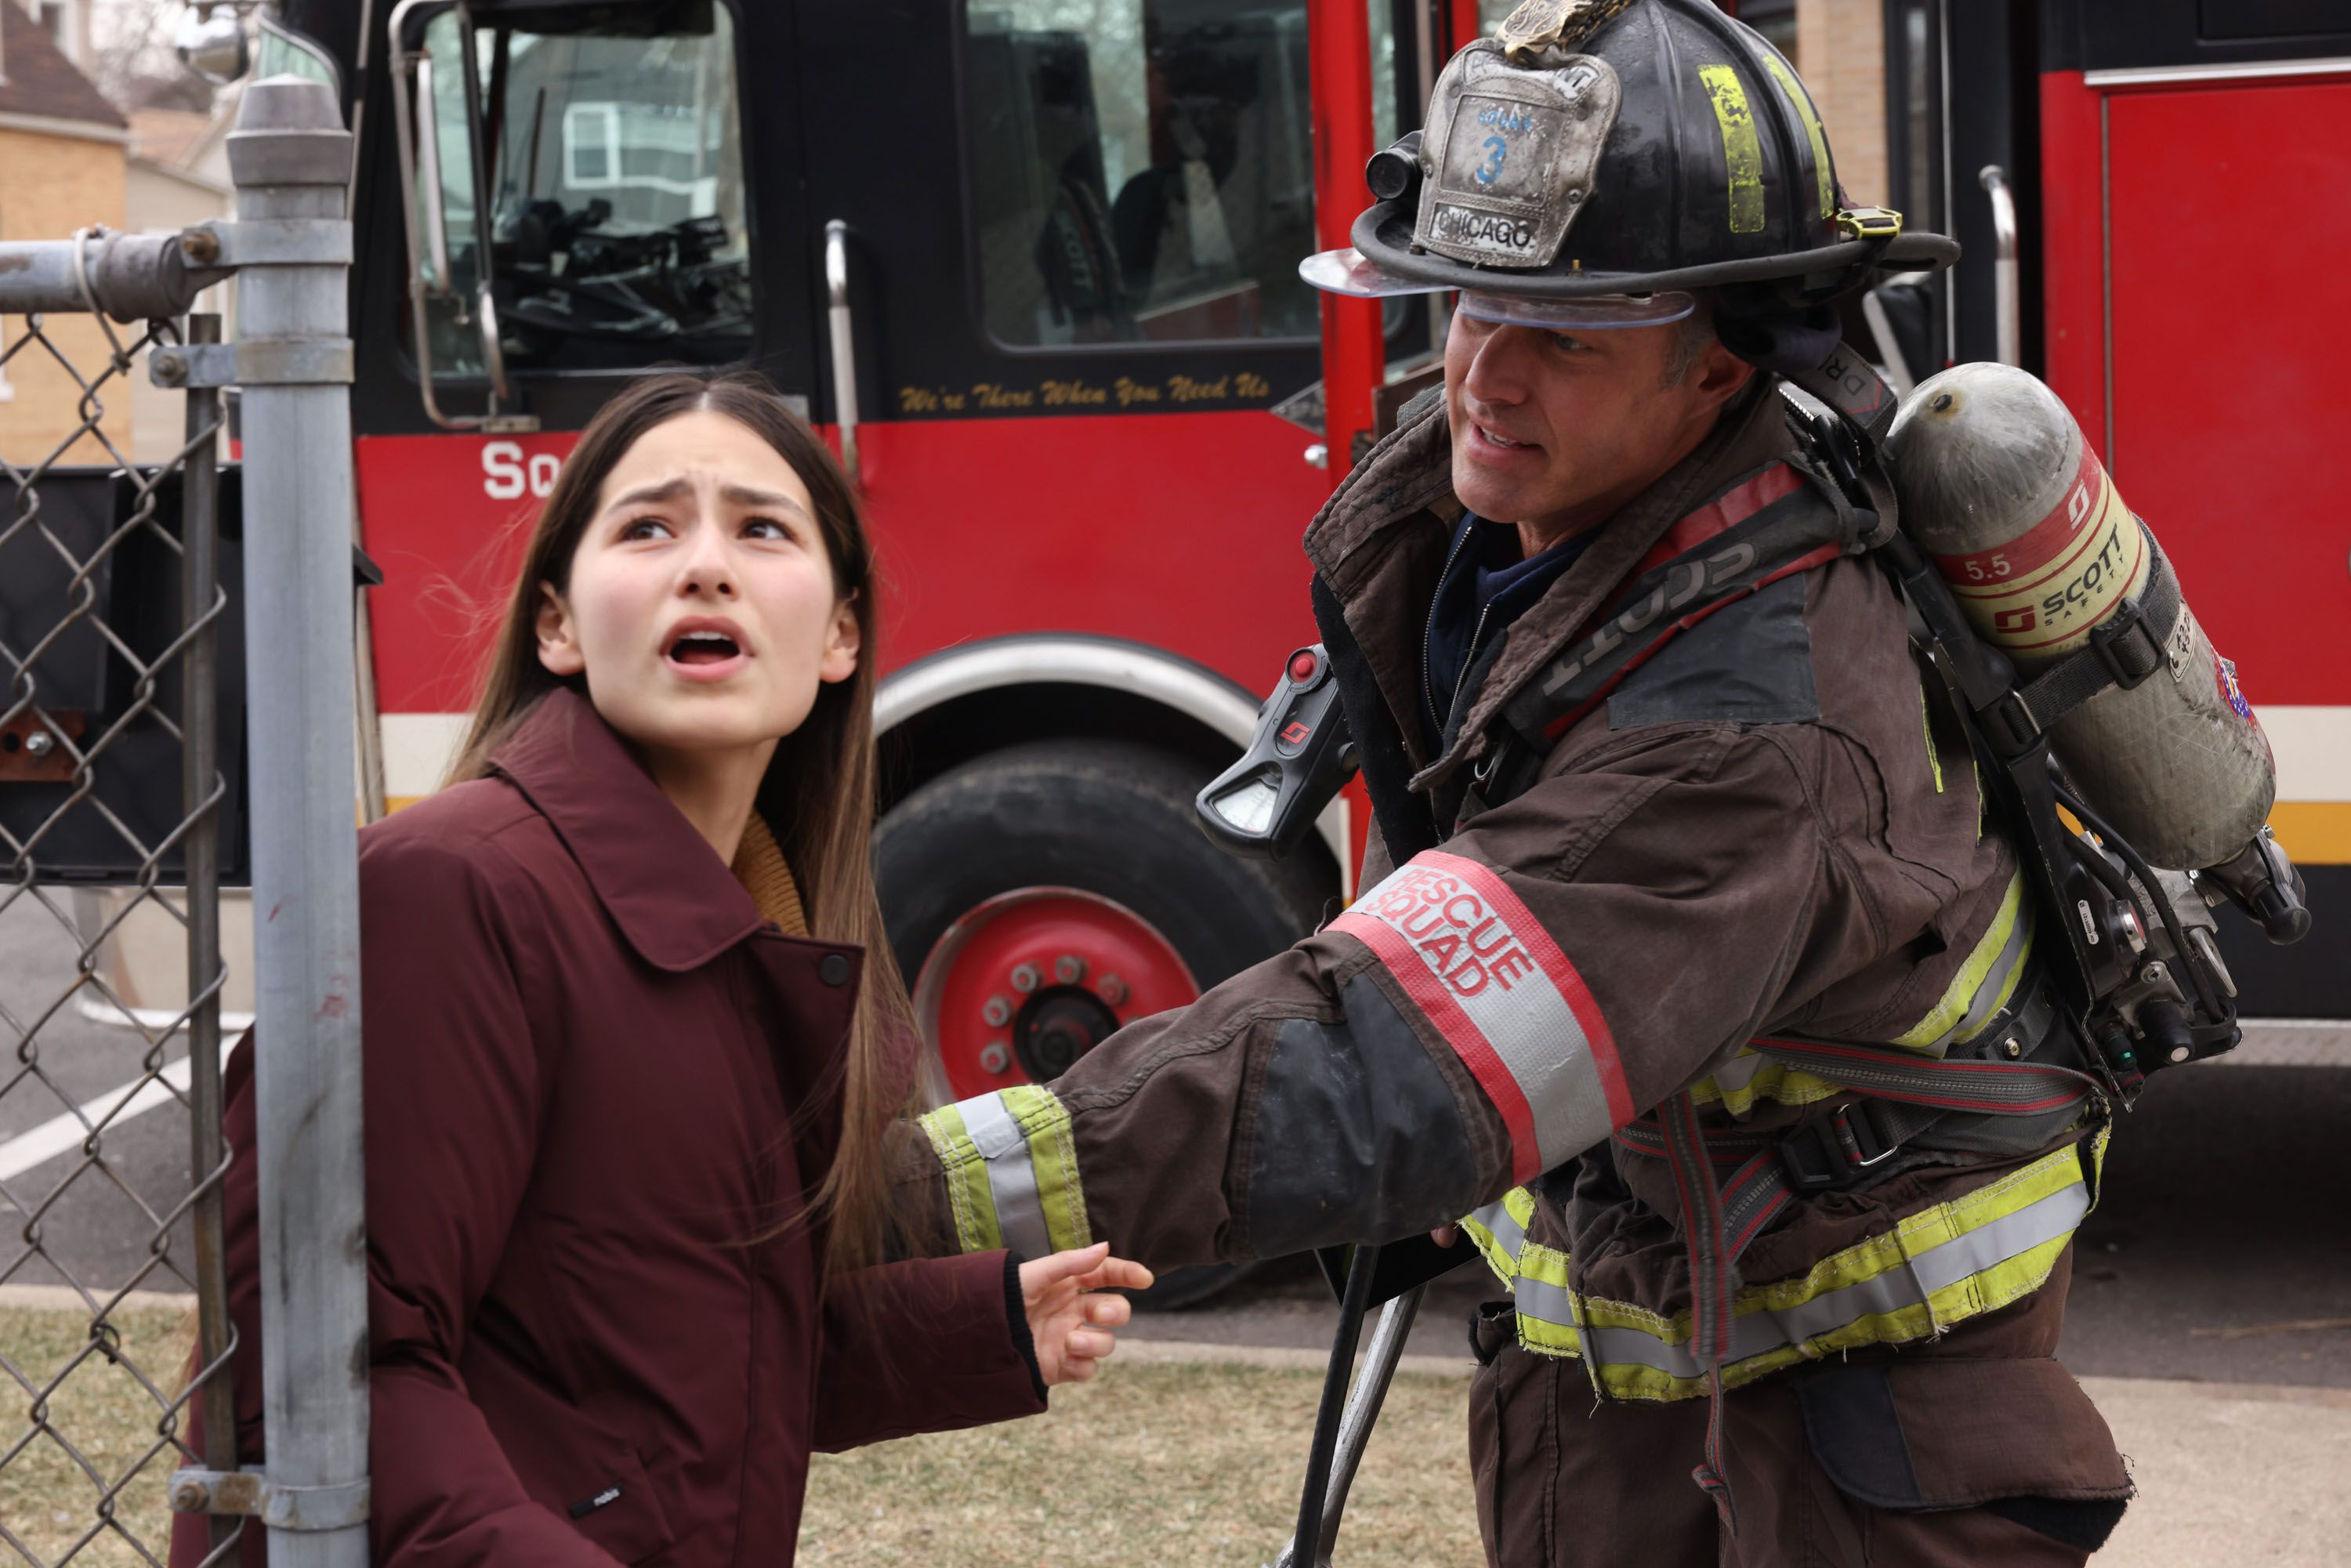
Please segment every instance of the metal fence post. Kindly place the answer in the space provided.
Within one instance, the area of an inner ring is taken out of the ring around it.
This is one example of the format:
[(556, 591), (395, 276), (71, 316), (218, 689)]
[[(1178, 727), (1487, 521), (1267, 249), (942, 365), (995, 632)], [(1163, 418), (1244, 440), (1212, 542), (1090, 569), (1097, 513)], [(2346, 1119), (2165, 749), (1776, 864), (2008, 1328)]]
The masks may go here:
[(248, 647), (248, 747), (256, 940), (256, 1101), (267, 1473), (272, 1492), (270, 1557), (279, 1568), (362, 1568), (367, 1561), (368, 1379), (360, 1089), (360, 946), (353, 747), (352, 485), (346, 262), (294, 258), (349, 254), (345, 198), (353, 152), (332, 89), (320, 83), (281, 75), (248, 87), (228, 147), (241, 231), (286, 235), (286, 244), (246, 259), (240, 283), (236, 367), (243, 388), (245, 592)]
[[(225, 793), (218, 760), (219, 649), (214, 620), (225, 602), (218, 583), (218, 509), (217, 474), (221, 400), (217, 388), (201, 385), (185, 393), (182, 536), (182, 625), (193, 630), (183, 662), (183, 799), (186, 816), (212, 830), (189, 835), (185, 855), (192, 1181), (196, 1185), (193, 1228), (199, 1320), (196, 1357), (205, 1466), (223, 1473), (237, 1469), (234, 1388), (229, 1375), (210, 1375), (225, 1364), (233, 1349), (225, 1263), (224, 1183), (228, 1161), (223, 1133), (220, 994), (225, 977), (221, 959), (217, 815)], [(220, 317), (205, 312), (187, 317), (187, 342), (210, 345), (220, 341)], [(217, 1552), (240, 1531), (240, 1521), (214, 1515), (209, 1524), (211, 1547)], [(231, 1546), (220, 1562), (237, 1568), (238, 1550)]]

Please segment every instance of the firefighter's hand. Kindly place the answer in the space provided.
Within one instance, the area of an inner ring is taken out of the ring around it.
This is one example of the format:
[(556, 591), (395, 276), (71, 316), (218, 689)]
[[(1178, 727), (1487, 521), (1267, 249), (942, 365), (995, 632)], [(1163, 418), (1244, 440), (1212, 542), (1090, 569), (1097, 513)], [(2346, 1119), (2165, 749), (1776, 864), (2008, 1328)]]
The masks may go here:
[(1140, 1263), (1110, 1256), (1107, 1242), (1081, 1249), (1062, 1251), (1019, 1265), (1019, 1281), (1040, 1375), (1048, 1385), (1083, 1381), (1093, 1375), (1099, 1360), (1115, 1350), (1113, 1329), (1130, 1320), (1133, 1310), (1125, 1298), (1102, 1292), (1112, 1288), (1142, 1289), (1153, 1284), (1154, 1274)]
[(1430, 1239), (1439, 1247), (1449, 1248), (1456, 1244), (1459, 1236), (1458, 1225), (1448, 1224), (1433, 1228), (1429, 1233)]

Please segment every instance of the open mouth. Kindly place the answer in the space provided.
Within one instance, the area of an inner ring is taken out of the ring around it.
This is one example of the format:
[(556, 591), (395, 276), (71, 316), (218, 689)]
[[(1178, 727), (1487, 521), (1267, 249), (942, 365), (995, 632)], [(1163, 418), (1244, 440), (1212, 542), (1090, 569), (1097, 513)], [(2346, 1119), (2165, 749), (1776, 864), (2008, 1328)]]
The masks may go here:
[(690, 632), (677, 639), (671, 646), (668, 656), (673, 662), (688, 665), (704, 665), (719, 664), (738, 656), (742, 649), (735, 640), (722, 633), (707, 632)]
[(674, 626), (664, 651), (664, 660), (681, 675), (698, 680), (724, 679), (747, 663), (748, 651), (739, 636), (739, 629), (730, 621), (714, 618), (693, 618)]

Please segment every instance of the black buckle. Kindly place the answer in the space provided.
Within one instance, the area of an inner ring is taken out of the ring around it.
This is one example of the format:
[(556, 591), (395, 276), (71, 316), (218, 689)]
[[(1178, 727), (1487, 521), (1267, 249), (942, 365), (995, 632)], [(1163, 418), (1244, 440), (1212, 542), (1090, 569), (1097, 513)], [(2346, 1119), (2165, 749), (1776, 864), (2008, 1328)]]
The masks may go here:
[[(2126, 598), (2108, 619), (2091, 630), (2088, 642), (2121, 689), (2131, 690), (2166, 665), (2166, 657), (2137, 598)], [(2126, 652), (2136, 656), (2126, 662)], [(2144, 667), (2133, 667), (2143, 660)]]
[(1870, 1169), (1895, 1153), (1899, 1145), (1886, 1138), (1876, 1123), (1867, 1101), (1853, 1101), (1838, 1106), (1825, 1117), (1801, 1124), (1782, 1140), (1778, 1152), (1792, 1188), (1800, 1192), (1813, 1193), (1843, 1190), (1865, 1179)]
[(2012, 761), (2029, 753), (2043, 743), (2044, 731), (2020, 691), (2006, 690), (1990, 705), (1979, 710), (1980, 720), (1993, 748), (2003, 760)]

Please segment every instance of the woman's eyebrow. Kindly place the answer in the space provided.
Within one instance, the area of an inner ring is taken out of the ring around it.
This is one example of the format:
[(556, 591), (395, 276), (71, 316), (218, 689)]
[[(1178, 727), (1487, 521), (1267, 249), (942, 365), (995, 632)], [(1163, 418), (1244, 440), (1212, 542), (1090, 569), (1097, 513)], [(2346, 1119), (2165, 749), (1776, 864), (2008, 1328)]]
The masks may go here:
[[(796, 498), (783, 493), (766, 491), (730, 483), (722, 488), (722, 498), (734, 506), (749, 508), (789, 510), (805, 518), (809, 516), (807, 507)], [(681, 476), (654, 485), (641, 486), (616, 497), (604, 510), (611, 512), (639, 505), (657, 504), (678, 500), (690, 494), (693, 486), (690, 479)]]
[(660, 503), (676, 500), (690, 493), (691, 483), (684, 477), (676, 477), (657, 485), (641, 486), (614, 498), (604, 509), (609, 512), (637, 505)]
[(809, 516), (807, 507), (796, 498), (782, 493), (759, 490), (729, 484), (722, 488), (722, 497), (735, 506), (750, 508), (789, 510), (805, 518)]

